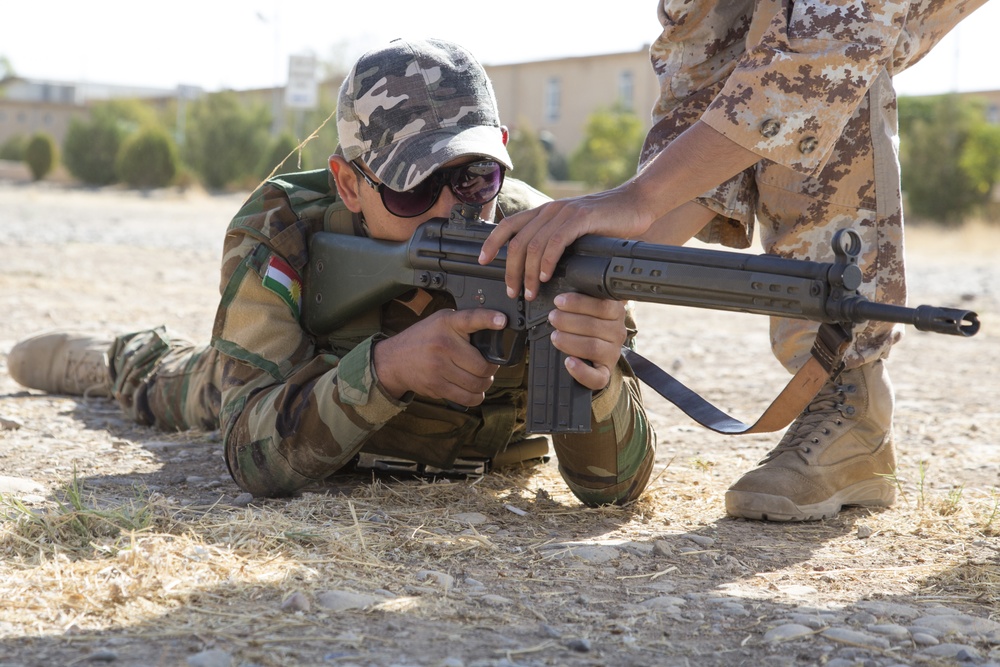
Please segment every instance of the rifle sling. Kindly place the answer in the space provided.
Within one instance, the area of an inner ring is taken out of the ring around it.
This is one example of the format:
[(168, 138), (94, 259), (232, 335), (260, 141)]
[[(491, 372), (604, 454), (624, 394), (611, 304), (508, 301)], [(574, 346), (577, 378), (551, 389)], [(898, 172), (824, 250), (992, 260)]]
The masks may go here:
[(652, 362), (631, 349), (623, 348), (623, 354), (638, 378), (701, 425), (720, 434), (734, 435), (771, 432), (782, 429), (792, 422), (808, 405), (827, 381), (841, 370), (841, 360), (850, 340), (850, 330), (837, 325), (822, 324), (812, 351), (812, 355), (793, 377), (756, 422), (750, 426), (726, 414)]

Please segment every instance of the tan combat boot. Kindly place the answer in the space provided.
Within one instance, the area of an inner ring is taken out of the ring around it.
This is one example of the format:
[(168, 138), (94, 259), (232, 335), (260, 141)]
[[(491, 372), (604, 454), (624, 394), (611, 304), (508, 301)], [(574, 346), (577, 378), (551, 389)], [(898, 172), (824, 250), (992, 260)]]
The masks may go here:
[(9, 353), (7, 363), (10, 376), (21, 385), (50, 393), (108, 397), (111, 393), (107, 353), (113, 341), (104, 339), (85, 334), (66, 332), (54, 332), (35, 336), (18, 342)]
[(790, 427), (777, 447), (768, 454), (757, 468), (747, 473), (726, 491), (726, 511), (733, 516), (759, 520), (784, 521), (807, 521), (833, 517), (846, 505), (888, 507), (895, 501), (895, 486), (883, 476), (894, 473), (896, 465), (892, 433), (893, 391), (884, 363), (878, 361), (841, 373), (838, 378), (831, 379)]

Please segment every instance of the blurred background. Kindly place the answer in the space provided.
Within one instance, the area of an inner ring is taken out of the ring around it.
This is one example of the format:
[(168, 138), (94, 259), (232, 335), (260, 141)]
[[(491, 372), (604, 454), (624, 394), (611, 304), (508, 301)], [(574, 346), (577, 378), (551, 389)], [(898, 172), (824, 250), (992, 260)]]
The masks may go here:
[[(515, 175), (556, 198), (615, 186), (633, 174), (658, 88), (648, 60), (648, 46), (659, 34), (655, 0), (618, 0), (611, 11), (585, 11), (576, 4), (514, 0), (481, 7), (433, 1), (419, 3), (390, 0), (366, 3), (286, 1), (282, 3), (180, 0), (165, 5), (99, 0), (92, 2), (6, 3), (0, 7), (0, 179), (45, 181), (66, 186), (203, 189), (212, 193), (250, 190), (269, 174), (324, 167), (338, 140), (333, 119), (337, 91), (350, 64), (365, 51), (396, 37), (440, 37), (461, 43), (479, 57), (493, 81), (504, 122), (511, 128)], [(1000, 2), (991, 0), (946, 37), (928, 57), (895, 79), (900, 98), (901, 157), (909, 220), (955, 225), (969, 219), (1000, 220), (997, 183), (1000, 177), (1000, 56), (993, 33), (1000, 22)]]

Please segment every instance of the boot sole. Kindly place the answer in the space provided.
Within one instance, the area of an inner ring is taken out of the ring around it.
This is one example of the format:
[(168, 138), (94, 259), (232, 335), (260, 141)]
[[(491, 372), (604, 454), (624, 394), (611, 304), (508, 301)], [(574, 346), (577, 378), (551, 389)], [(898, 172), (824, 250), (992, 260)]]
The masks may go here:
[(896, 494), (894, 488), (883, 480), (866, 480), (841, 490), (828, 499), (819, 503), (798, 505), (787, 497), (753, 492), (731, 490), (726, 492), (725, 501), (727, 513), (734, 517), (757, 520), (786, 522), (795, 521), (811, 521), (835, 517), (845, 506), (880, 507), (889, 507), (894, 503)]

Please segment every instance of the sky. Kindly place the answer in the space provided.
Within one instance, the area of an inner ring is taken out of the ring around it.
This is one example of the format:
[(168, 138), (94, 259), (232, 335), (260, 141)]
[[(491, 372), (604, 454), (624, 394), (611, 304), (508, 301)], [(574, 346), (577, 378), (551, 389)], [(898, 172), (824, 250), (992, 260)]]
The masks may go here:
[[(440, 37), (465, 45), (486, 65), (637, 50), (654, 40), (659, 31), (655, 0), (615, 0), (610, 3), (567, 2), (563, 0), (503, 0), (479, 3), (438, 0), (175, 0), (165, 3), (112, 0), (51, 0), (44, 2), (0, 0), (0, 56), (6, 57), (18, 75), (28, 78), (175, 89), (180, 85), (198, 86), (208, 91), (283, 86), (287, 80), (288, 56), (312, 54), (322, 61), (348, 64), (365, 51), (396, 37)], [(1000, 89), (1000, 0), (990, 0), (947, 36), (925, 60), (895, 78), (899, 94), (915, 95)]]

